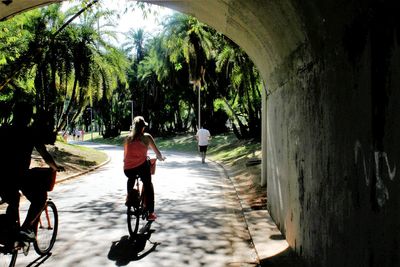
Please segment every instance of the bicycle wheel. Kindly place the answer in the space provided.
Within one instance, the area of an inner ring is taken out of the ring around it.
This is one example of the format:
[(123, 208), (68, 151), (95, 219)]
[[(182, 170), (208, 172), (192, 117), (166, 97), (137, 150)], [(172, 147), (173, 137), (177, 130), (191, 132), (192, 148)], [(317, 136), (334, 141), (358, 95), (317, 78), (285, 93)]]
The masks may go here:
[(131, 205), (128, 205), (127, 212), (127, 219), (128, 229), (130, 236), (135, 236), (137, 233), (139, 225), (141, 214), (140, 210), (142, 205), (139, 205), (139, 207), (135, 207)]
[(36, 252), (40, 255), (44, 255), (48, 254), (54, 245), (56, 239), (58, 227), (58, 214), (57, 209), (55, 205), (52, 201), (47, 201), (46, 207), (42, 212), (39, 219), (36, 232), (36, 240), (33, 245)]
[(14, 249), (11, 251), (7, 252), (2, 250), (3, 248), (4, 247), (0, 247), (0, 267), (14, 267), (16, 262), (17, 256), (18, 254), (16, 249)]

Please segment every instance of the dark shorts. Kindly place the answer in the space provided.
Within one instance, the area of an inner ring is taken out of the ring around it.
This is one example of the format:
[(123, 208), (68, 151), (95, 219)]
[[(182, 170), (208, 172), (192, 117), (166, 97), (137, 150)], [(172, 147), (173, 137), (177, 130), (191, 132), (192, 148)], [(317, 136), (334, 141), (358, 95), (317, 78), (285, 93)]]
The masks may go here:
[(150, 164), (148, 160), (146, 160), (143, 164), (137, 167), (130, 169), (123, 170), (125, 174), (128, 178), (127, 189), (128, 193), (134, 186), (138, 174), (141, 179), (143, 183), (146, 187), (152, 187), (151, 173), (150, 170)]
[(205, 145), (207, 146), (200, 146), (199, 144), (199, 151), (202, 152), (207, 152), (207, 147), (209, 146)]

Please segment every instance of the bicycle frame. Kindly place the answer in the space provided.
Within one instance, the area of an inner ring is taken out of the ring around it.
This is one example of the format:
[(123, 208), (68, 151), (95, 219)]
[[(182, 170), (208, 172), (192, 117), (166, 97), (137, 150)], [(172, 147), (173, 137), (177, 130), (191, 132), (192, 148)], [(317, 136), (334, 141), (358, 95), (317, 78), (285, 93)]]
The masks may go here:
[[(46, 227), (49, 229), (54, 228), (51, 225), (51, 221), (50, 219), (47, 204), (44, 210), (46, 217), (46, 221), (48, 226)], [(42, 219), (39, 216), (38, 225), (39, 223), (38, 227), (43, 227)]]
[(140, 191), (139, 198), (141, 205), (140, 204), (142, 213), (145, 212), (144, 208), (146, 207), (146, 203), (145, 192), (144, 188), (143, 183), (139, 181), (140, 179), (140, 177), (139, 176), (136, 180), (136, 189), (137, 189), (139, 193)]

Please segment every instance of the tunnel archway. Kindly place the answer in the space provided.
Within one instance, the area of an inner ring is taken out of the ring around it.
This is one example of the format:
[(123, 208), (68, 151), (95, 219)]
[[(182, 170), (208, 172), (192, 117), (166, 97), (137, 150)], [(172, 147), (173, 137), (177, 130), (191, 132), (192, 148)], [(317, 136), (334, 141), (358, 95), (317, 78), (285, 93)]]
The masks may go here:
[[(398, 123), (400, 114), (399, 70), (400, 48), (399, 34), (400, 24), (396, 17), (400, 10), (395, 1), (350, 1), (346, 2), (328, 1), (321, 2), (315, 1), (275, 0), (269, 1), (227, 0), (148, 0), (147, 2), (164, 6), (192, 15), (229, 37), (244, 49), (259, 69), (264, 81), (263, 102), (263, 179), (268, 185), (269, 210), (291, 246), (313, 266), (398, 266), (400, 259), (398, 252), (400, 217), (397, 211), (400, 207), (399, 180), (396, 168), (400, 159)], [(28, 8), (29, 2), (20, 0), (17, 9), (11, 4), (1, 9), (0, 14), (1, 18)], [(37, 5), (59, 1), (36, 1)]]

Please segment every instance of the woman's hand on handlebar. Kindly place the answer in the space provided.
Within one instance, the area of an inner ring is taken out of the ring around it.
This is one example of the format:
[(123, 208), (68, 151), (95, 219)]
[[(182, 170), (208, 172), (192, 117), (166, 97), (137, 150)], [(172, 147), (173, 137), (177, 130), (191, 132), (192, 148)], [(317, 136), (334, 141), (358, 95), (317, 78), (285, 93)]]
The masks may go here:
[(65, 169), (63, 166), (59, 166), (58, 164), (56, 171), (58, 172), (62, 172), (66, 170)]
[(161, 161), (163, 161), (167, 158), (164, 156), (157, 156), (157, 159)]

